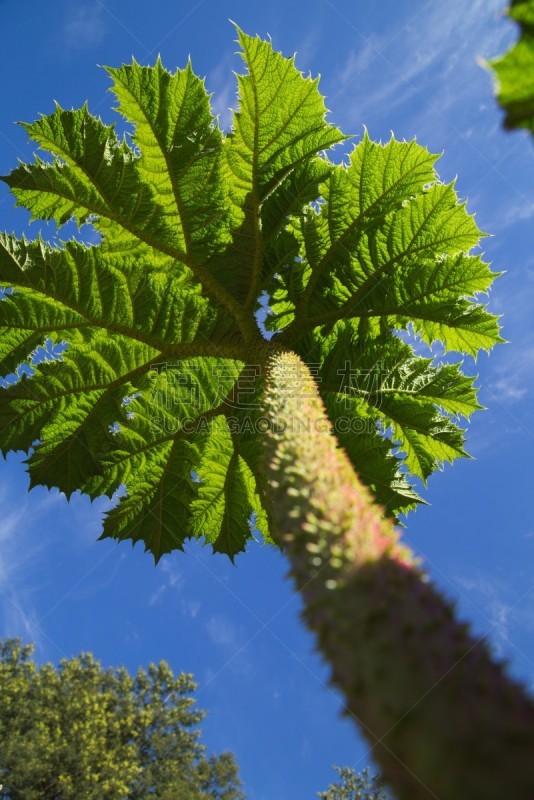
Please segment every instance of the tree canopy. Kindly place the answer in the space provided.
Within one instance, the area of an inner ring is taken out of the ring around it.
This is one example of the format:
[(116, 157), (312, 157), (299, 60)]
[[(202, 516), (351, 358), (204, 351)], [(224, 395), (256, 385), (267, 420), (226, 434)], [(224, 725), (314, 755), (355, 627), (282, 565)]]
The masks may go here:
[(319, 800), (394, 800), (384, 787), (383, 783), (378, 775), (372, 775), (368, 767), (357, 774), (353, 769), (346, 767), (336, 767), (339, 780), (329, 786), (326, 791), (317, 793)]
[(196, 707), (193, 694), (197, 686), (189, 674), (174, 675), (167, 663), (153, 664), (131, 676), (124, 667), (106, 669), (90, 654), (61, 660), (57, 668), (51, 664), (38, 666), (32, 658), (33, 647), (15, 639), (0, 640), (0, 782), (3, 786), (2, 797), (15, 800), (146, 800), (149, 796), (161, 800), (243, 800), (237, 766), (231, 753), (207, 756), (199, 725), (206, 714)]

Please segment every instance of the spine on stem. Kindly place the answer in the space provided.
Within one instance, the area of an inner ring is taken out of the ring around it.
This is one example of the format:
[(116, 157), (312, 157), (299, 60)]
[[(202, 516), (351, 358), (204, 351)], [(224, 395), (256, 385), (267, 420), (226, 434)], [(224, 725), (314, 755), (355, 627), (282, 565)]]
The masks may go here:
[(453, 607), (435, 590), (411, 551), (399, 540), (399, 534), (358, 479), (344, 451), (339, 448), (310, 371), (295, 354), (282, 351), (269, 359), (265, 379), (265, 413), (270, 422), (266, 448), (266, 477), (275, 535), (290, 561), (290, 572), (303, 599), (305, 621), (316, 635), (319, 649), (332, 667), (332, 682), (343, 691), (347, 713), (360, 724), (386, 779), (401, 800), (532, 800), (534, 796), (534, 706), (521, 687), (506, 676), (501, 665), (492, 660), (484, 641), (473, 638), (466, 625), (456, 620)]

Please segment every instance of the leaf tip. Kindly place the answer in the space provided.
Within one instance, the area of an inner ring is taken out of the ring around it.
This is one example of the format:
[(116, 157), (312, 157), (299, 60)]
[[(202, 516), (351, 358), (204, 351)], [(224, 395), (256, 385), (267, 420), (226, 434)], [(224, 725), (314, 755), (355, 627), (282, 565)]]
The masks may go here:
[(229, 18), (229, 22), (234, 26), (237, 36), (236, 42), (243, 45), (246, 36), (243, 30), (242, 29), (233, 19)]

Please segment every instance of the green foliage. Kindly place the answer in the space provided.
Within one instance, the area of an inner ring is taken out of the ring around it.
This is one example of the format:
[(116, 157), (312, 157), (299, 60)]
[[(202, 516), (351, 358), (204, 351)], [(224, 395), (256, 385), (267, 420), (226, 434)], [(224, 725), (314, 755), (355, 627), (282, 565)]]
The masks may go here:
[(340, 780), (329, 787), (327, 791), (318, 793), (319, 800), (388, 800), (389, 796), (383, 787), (383, 783), (377, 775), (371, 775), (368, 767), (358, 774), (352, 768), (336, 768)]
[(19, 640), (0, 640), (0, 782), (3, 786), (3, 795), (12, 800), (102, 800), (144, 800), (152, 796), (167, 800), (243, 800), (235, 762), (231, 753), (206, 758), (198, 727), (205, 714), (194, 707), (193, 693), (196, 687), (189, 675), (175, 676), (164, 661), (132, 676), (124, 668), (104, 670), (90, 654), (62, 660), (57, 668), (49, 664), (38, 667), (31, 658), (32, 646), (23, 646)]
[(518, 42), (503, 56), (490, 62), (490, 66), (494, 69), (497, 79), (497, 94), (498, 100), (506, 113), (504, 123), (506, 127), (511, 128), (519, 127), (526, 128), (534, 135), (534, 0), (512, 0), (508, 14), (519, 24), (521, 34)]
[[(189, 65), (171, 75), (158, 61), (153, 68), (134, 63), (109, 70), (119, 111), (134, 128), (131, 140), (83, 109), (56, 111), (24, 127), (48, 158), (19, 166), (5, 179), (18, 201), (37, 219), (91, 224), (101, 241), (89, 247), (73, 240), (52, 245), (3, 235), (0, 240), (0, 330), (0, 375), (18, 370), (24, 377), (0, 393), (0, 449), (25, 451), (32, 485), (56, 486), (68, 496), (77, 489), (94, 497), (123, 490), (121, 499), (105, 520), (103, 536), (143, 541), (157, 559), (195, 535), (233, 558), (251, 537), (251, 514), (265, 541), (271, 540), (260, 467), (262, 379), (267, 356), (280, 344), (319, 366), (316, 376), (333, 425), (354, 466), (393, 519), (420, 503), (410, 476), (424, 480), (444, 463), (466, 455), (460, 421), (478, 407), (472, 378), (463, 375), (459, 365), (420, 359), (413, 343), (442, 341), (445, 350), (474, 355), (500, 341), (496, 319), (477, 301), (495, 278), (478, 254), (469, 254), (482, 235), (452, 185), (439, 182), (434, 156), (416, 142), (373, 143), (366, 132), (345, 165), (333, 162), (325, 152), (348, 138), (325, 119), (326, 109), (316, 81), (304, 76), (268, 43), (238, 32), (247, 74), (238, 76), (239, 101), (230, 133), (222, 133), (211, 113), (208, 93)], [(260, 296), (266, 292), (272, 301), (268, 326), (278, 335), (268, 344), (255, 321)], [(68, 345), (60, 359), (39, 361), (34, 350), (48, 341)], [(33, 376), (19, 368), (31, 364)]]

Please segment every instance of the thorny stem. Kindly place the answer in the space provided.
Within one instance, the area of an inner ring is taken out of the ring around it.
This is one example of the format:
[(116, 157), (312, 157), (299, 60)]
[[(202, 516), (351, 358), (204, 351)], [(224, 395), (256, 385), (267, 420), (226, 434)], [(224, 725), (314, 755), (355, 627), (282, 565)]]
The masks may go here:
[(502, 666), (492, 661), (485, 643), (471, 636), (466, 625), (456, 620), (452, 606), (437, 593), (411, 553), (356, 476), (346, 454), (338, 447), (310, 372), (294, 353), (273, 354), (267, 364), (265, 412), (271, 423), (266, 450), (267, 487), (276, 537), (289, 558), (292, 577), (304, 600), (306, 622), (317, 636), (318, 646), (332, 667), (332, 681), (343, 690), (347, 713), (358, 721), (371, 744), (386, 781), (394, 788), (399, 800), (531, 800), (534, 796), (534, 707), (519, 685), (505, 676)]

